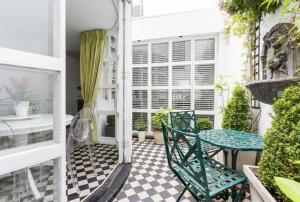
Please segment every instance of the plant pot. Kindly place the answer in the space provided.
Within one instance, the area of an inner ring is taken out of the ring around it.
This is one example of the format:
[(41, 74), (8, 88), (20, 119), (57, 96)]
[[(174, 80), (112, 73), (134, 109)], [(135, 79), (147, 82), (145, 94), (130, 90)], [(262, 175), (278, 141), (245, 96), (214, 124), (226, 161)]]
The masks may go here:
[(251, 200), (257, 202), (276, 202), (275, 198), (271, 195), (269, 191), (266, 189), (262, 183), (259, 178), (258, 166), (244, 165), (243, 167), (243, 171), (246, 176), (248, 179), (248, 180), (250, 187)]
[(144, 142), (146, 138), (146, 131), (138, 131), (138, 141), (140, 142)]
[(154, 143), (159, 145), (163, 145), (164, 143), (164, 141), (162, 131), (154, 131), (153, 133), (154, 139)]
[(16, 104), (15, 105), (15, 112), (17, 117), (26, 117), (28, 116), (29, 106), (30, 102), (28, 101), (22, 101)]

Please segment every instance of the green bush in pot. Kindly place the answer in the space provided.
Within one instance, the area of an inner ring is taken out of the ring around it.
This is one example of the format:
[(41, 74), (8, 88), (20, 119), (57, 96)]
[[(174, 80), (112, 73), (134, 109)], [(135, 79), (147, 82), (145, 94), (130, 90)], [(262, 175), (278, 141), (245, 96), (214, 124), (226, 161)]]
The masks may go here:
[(155, 112), (155, 114), (151, 117), (152, 127), (154, 138), (154, 142), (157, 144), (164, 144), (162, 130), (161, 122), (162, 120), (166, 122), (167, 123), (168, 121), (170, 109), (166, 108), (161, 108), (159, 111)]
[(232, 96), (224, 110), (224, 114), (222, 122), (222, 127), (225, 129), (229, 129), (243, 131), (250, 131), (251, 127), (251, 117), (250, 104), (249, 106), (250, 101), (246, 91), (245, 87), (238, 85), (233, 89)]
[(137, 132), (138, 130), (138, 136), (139, 142), (144, 142), (146, 138), (146, 136), (147, 124), (142, 120), (136, 120), (134, 124), (134, 128)]
[(274, 113), (273, 117), (272, 126), (265, 134), (264, 139), (265, 146), (259, 163), (261, 178), (264, 184), (272, 193), (276, 193), (280, 197), (287, 201), (288, 200), (275, 184), (274, 177), (278, 176), (294, 180), (297, 175), (297, 167), (292, 163), (300, 158), (300, 84), (289, 87), (284, 91), (280, 99), (275, 102), (273, 106)]
[(201, 118), (196, 121), (197, 131), (208, 130), (214, 129), (213, 128), (213, 122), (208, 118)]

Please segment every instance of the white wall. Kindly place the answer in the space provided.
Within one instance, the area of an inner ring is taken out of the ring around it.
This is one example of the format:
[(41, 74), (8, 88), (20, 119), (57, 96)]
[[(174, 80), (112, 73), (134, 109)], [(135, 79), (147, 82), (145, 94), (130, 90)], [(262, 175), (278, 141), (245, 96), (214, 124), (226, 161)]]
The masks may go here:
[(67, 55), (66, 60), (66, 113), (68, 114), (75, 115), (77, 111), (77, 100), (79, 96), (80, 98), (80, 91), (76, 88), (81, 85), (80, 84), (80, 63), (79, 58), (73, 57)]

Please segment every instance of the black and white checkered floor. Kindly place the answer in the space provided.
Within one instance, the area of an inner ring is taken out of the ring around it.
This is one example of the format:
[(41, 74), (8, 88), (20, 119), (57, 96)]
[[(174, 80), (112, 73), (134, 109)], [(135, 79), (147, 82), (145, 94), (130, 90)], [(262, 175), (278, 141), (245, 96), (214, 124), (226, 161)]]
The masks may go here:
[[(183, 189), (183, 186), (179, 182), (174, 176), (168, 167), (165, 152), (164, 145), (155, 145), (153, 141), (147, 139), (145, 143), (140, 143), (134, 139), (133, 148), (133, 158), (132, 169), (130, 175), (127, 180), (124, 186), (120, 192), (114, 200), (120, 202), (151, 202), (168, 201), (166, 202), (176, 201), (176, 200)], [(191, 201), (191, 202), (195, 201), (189, 192), (186, 192), (181, 200), (187, 202)], [(246, 199), (242, 202), (251, 202), (249, 193), (246, 193)]]
[(74, 155), (72, 164), (75, 165), (75, 176), (77, 176), (78, 184), (80, 190), (79, 195), (76, 190), (73, 186), (72, 181), (70, 175), (71, 174), (68, 170), (67, 189), (67, 198), (69, 202), (78, 202), (82, 200), (92, 192), (95, 188), (99, 187), (114, 168), (117, 164), (118, 158), (118, 153), (116, 145), (97, 144), (92, 147), (93, 152), (94, 162), (96, 170), (94, 168), (90, 160), (89, 161), (88, 148), (85, 146), (80, 148), (74, 151)]

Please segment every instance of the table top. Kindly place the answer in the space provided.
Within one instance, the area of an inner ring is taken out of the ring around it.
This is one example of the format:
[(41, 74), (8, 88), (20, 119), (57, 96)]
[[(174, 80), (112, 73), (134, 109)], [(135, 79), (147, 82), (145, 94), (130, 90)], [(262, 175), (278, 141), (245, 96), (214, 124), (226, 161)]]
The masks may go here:
[[(19, 135), (28, 133), (32, 133), (50, 130), (53, 129), (54, 121), (55, 121), (53, 118), (53, 114), (38, 114), (35, 118), (23, 120), (13, 120), (5, 121), (13, 130), (15, 135)], [(0, 136), (8, 136), (13, 134), (11, 132), (7, 125), (1, 124), (0, 125)], [(70, 124), (73, 117), (72, 115), (66, 115), (66, 125)]]
[(227, 149), (233, 150), (244, 151), (262, 151), (263, 149), (263, 138), (261, 135), (254, 133), (245, 132), (232, 130), (228, 130), (224, 129), (225, 130), (213, 130), (201, 131), (199, 134), (200, 139), (205, 142), (213, 145)]

